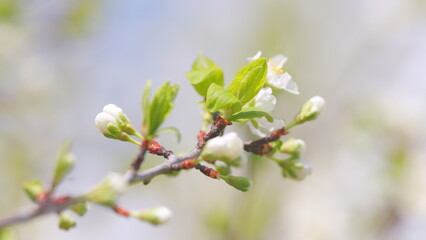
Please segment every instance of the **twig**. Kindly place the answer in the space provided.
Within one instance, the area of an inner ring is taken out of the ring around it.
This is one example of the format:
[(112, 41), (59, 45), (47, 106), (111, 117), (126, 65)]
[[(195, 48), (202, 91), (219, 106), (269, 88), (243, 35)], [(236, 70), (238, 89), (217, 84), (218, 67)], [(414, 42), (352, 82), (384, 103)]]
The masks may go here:
[[(200, 155), (207, 141), (215, 137), (222, 135), (224, 130), (227, 125), (233, 124), (219, 116), (217, 116), (216, 120), (212, 125), (210, 130), (208, 133), (200, 132), (196, 147), (189, 153), (183, 156), (177, 156), (171, 151), (165, 149), (155, 141), (144, 141), (141, 145), (141, 150), (137, 157), (123, 177), (129, 184), (134, 184), (140, 182), (147, 184), (155, 177), (162, 174), (167, 174), (177, 169), (172, 167), (189, 159), (197, 159)], [(19, 214), (0, 220), (0, 228), (14, 224), (21, 223), (49, 213), (60, 212), (72, 205), (86, 201), (86, 199), (82, 197), (71, 198), (69, 197), (63, 197), (52, 199), (49, 193), (49, 196), (47, 200), (39, 204), (39, 206), (35, 209), (26, 213)], [(138, 173), (138, 171), (145, 158), (146, 152), (165, 157), (168, 161), (149, 169)], [(217, 178), (217, 172), (200, 164), (198, 164), (193, 167), (199, 170), (205, 175), (213, 178)]]

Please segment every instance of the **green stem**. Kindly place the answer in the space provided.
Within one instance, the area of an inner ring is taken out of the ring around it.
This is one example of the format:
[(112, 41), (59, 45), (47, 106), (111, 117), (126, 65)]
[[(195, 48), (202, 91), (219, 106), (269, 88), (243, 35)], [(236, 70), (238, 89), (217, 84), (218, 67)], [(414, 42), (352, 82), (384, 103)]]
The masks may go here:
[(136, 132), (132, 135), (134, 136), (142, 140), (143, 140), (143, 138), (141, 134), (139, 132), (135, 131)]
[(287, 130), (288, 130), (300, 124), (299, 122), (295, 121), (290, 124), (291, 125), (285, 126), (286, 131)]
[(141, 144), (141, 143), (137, 141), (132, 138), (129, 137), (128, 142), (130, 142), (138, 146), (142, 145)]

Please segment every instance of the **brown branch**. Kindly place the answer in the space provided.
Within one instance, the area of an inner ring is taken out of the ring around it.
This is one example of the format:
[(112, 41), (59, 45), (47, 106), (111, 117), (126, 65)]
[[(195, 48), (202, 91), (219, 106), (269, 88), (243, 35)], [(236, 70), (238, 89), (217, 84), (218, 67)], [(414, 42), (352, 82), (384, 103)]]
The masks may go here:
[(258, 155), (264, 155), (268, 153), (272, 150), (272, 148), (269, 143), (279, 140), (281, 136), (283, 136), (289, 133), (290, 132), (286, 131), (284, 127), (273, 132), (269, 135), (265, 137), (261, 138), (257, 140), (251, 141), (244, 143), (244, 150)]
[[(136, 158), (132, 163), (129, 169), (122, 177), (130, 184), (141, 182), (147, 184), (155, 177), (162, 174), (168, 174), (177, 169), (175, 164), (179, 164), (189, 159), (198, 159), (207, 141), (215, 137), (222, 135), (224, 130), (227, 125), (233, 124), (219, 116), (218, 116), (212, 125), (210, 131), (207, 133), (202, 132), (198, 137), (198, 141), (196, 147), (189, 153), (183, 156), (177, 156), (171, 151), (165, 149), (155, 141), (144, 141), (141, 145), (140, 152)], [(35, 209), (29, 212), (15, 215), (11, 217), (0, 220), (0, 228), (6, 226), (24, 222), (49, 213), (59, 212), (75, 204), (87, 201), (84, 197), (71, 198), (67, 197), (51, 198), (49, 193), (49, 197)], [(144, 160), (146, 152), (164, 157), (168, 160), (163, 163), (147, 170), (145, 170), (139, 173), (137, 172)], [(217, 178), (218, 173), (212, 169), (197, 163), (198, 164), (193, 167), (199, 170), (205, 175), (213, 178)], [(125, 216), (124, 212), (120, 212), (121, 209), (113, 209), (118, 213)]]

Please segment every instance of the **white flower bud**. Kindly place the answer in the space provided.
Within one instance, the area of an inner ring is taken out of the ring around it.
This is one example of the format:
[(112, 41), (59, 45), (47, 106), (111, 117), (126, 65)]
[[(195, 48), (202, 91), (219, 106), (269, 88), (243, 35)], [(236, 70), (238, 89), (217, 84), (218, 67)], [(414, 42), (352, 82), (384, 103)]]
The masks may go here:
[(97, 130), (103, 134), (113, 134), (108, 129), (108, 125), (111, 124), (119, 129), (119, 127), (116, 119), (111, 115), (107, 113), (103, 112), (102, 112), (98, 114), (95, 119), (95, 123)]
[(262, 88), (255, 97), (255, 107), (257, 107), (265, 111), (265, 112), (269, 112), (273, 110), (276, 104), (276, 97), (272, 95), (272, 89), (268, 87), (266, 88)]
[(306, 148), (306, 146), (305, 142), (301, 139), (290, 138), (283, 143), (280, 149), (281, 152), (289, 154), (294, 154), (302, 152), (304, 152)]
[(114, 104), (107, 104), (109, 105), (105, 105), (103, 109), (103, 112), (110, 114), (112, 116), (117, 119), (118, 117), (119, 119), (119, 114), (124, 112), (122, 111), (123, 110)]
[(234, 131), (221, 136), (212, 139), (208, 141), (204, 149), (202, 154), (205, 159), (210, 160), (216, 160), (223, 157), (230, 159), (234, 159), (240, 156), (243, 149), (243, 142)]
[(293, 176), (293, 179), (298, 180), (302, 180), (312, 173), (312, 167), (311, 163), (305, 160), (298, 160), (294, 162), (293, 166), (293, 170), (297, 176), (295, 179)]
[(234, 159), (238, 157), (239, 157), (243, 149), (244, 144), (243, 142), (234, 131), (224, 135), (222, 138), (226, 145), (226, 152), (225, 157), (227, 157), (230, 159)]
[(302, 108), (299, 113), (296, 117), (296, 122), (301, 123), (312, 120), (316, 119), (319, 115), (323, 109), (325, 105), (325, 101), (322, 97), (318, 96), (314, 96), (316, 97), (313, 97), (307, 102), (302, 106)]
[(315, 97), (312, 97), (309, 101), (313, 103), (313, 109), (317, 110), (315, 111), (321, 112), (323, 109), (325, 105), (325, 101), (322, 97), (318, 96), (313, 96)]
[(128, 185), (125, 179), (120, 174), (116, 173), (110, 173), (91, 191), (86, 195), (87, 199), (92, 202), (112, 207), (115, 205), (116, 199), (119, 195), (125, 191)]
[(149, 222), (153, 224), (161, 224), (165, 223), (170, 220), (171, 216), (172, 218), (172, 213), (170, 209), (166, 207), (160, 206), (149, 209), (141, 211), (131, 211), (130, 216)]

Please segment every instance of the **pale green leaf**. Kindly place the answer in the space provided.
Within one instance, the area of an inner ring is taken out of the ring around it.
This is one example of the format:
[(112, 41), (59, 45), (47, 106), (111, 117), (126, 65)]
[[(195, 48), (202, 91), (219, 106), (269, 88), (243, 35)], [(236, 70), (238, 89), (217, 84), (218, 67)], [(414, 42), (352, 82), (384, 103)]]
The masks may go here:
[(254, 118), (258, 118), (265, 117), (269, 122), (273, 122), (273, 117), (268, 113), (259, 108), (253, 107), (246, 107), (248, 108), (243, 108), (241, 111), (234, 114), (227, 120), (231, 121), (240, 122), (244, 122)]
[(220, 110), (225, 111), (229, 109), (232, 113), (240, 111), (242, 106), (241, 101), (237, 98), (229, 91), (216, 84), (211, 84), (208, 90), (207, 94), (206, 105), (210, 112), (215, 112)]
[(236, 76), (227, 89), (235, 95), (244, 104), (250, 101), (259, 91), (265, 84), (266, 80), (266, 76), (268, 68), (265, 57), (254, 61), (250, 63), (241, 69), (239, 71)]

